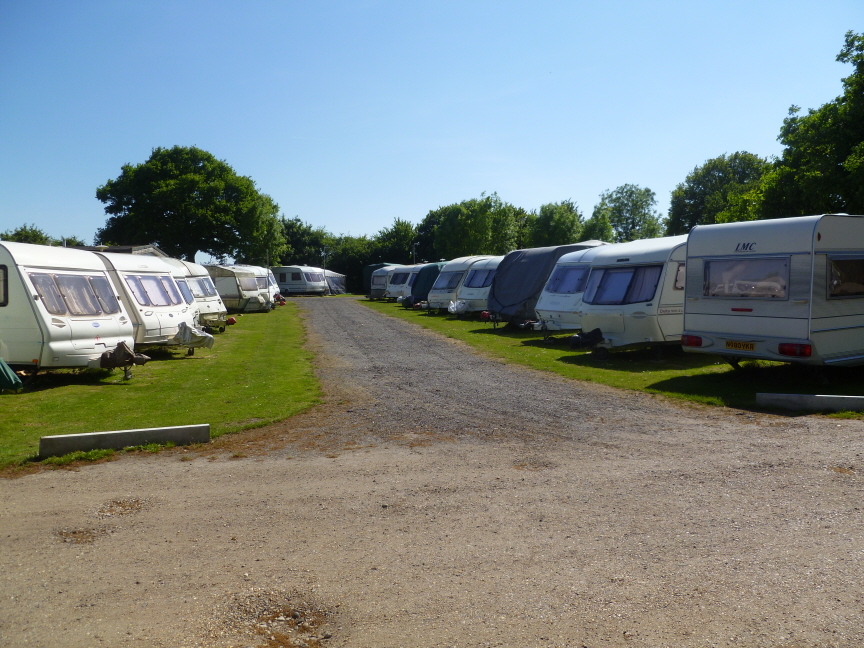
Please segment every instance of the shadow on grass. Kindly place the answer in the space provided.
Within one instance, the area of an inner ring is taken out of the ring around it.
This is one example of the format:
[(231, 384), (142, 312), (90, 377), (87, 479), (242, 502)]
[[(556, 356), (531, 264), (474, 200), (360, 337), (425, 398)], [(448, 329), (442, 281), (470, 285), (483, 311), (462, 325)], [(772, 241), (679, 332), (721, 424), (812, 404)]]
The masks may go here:
[[(719, 357), (700, 354), (687, 354), (677, 346), (663, 347), (659, 356), (656, 348), (643, 348), (610, 352), (606, 358), (602, 359), (595, 356), (591, 350), (573, 350), (568, 354), (558, 359), (563, 363), (593, 368), (632, 372), (679, 371), (698, 370), (724, 363)], [(561, 346), (547, 341), (537, 340), (522, 343), (526, 346), (538, 347)]]
[(854, 368), (837, 367), (823, 368), (818, 372), (812, 367), (789, 364), (771, 364), (755, 361), (741, 363), (741, 369), (725, 372), (673, 377), (648, 385), (649, 389), (696, 398), (708, 402), (718, 401), (727, 406), (751, 409), (757, 409), (755, 401), (756, 393), (864, 395), (864, 377)]

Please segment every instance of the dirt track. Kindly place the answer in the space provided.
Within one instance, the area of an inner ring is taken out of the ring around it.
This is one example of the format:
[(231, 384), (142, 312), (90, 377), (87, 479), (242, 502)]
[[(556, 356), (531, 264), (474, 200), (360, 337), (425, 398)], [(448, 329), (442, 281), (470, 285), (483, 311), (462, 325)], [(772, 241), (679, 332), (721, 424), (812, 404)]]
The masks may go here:
[(670, 404), (661, 399), (566, 381), (480, 358), (459, 345), (376, 313), (349, 299), (301, 299), (328, 399), (326, 405), (274, 427), (218, 443), (204, 454), (177, 451), (0, 481), (0, 646), (281, 646), (424, 647), (525, 646), (864, 646), (863, 423), (814, 417), (787, 418)]

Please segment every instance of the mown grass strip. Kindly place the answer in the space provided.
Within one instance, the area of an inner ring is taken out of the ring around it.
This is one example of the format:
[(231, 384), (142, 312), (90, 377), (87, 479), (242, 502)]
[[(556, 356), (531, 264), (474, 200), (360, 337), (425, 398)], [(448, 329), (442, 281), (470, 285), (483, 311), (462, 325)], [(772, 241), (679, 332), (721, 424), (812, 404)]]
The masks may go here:
[(598, 383), (614, 387), (661, 394), (674, 398), (708, 404), (754, 409), (756, 392), (855, 395), (864, 394), (864, 377), (859, 368), (832, 368), (823, 372), (831, 384), (823, 384), (812, 368), (789, 364), (763, 361), (745, 361), (741, 370), (734, 370), (719, 357), (685, 353), (670, 346), (660, 360), (651, 349), (612, 352), (608, 360), (600, 361), (588, 351), (570, 351), (568, 344), (569, 333), (558, 333), (553, 340), (544, 341), (542, 333), (502, 327), (479, 321), (476, 317), (459, 319), (447, 314), (430, 314), (426, 311), (409, 310), (391, 302), (360, 300), (367, 306), (387, 315), (404, 319), (454, 339), (460, 340), (491, 356), (574, 379)]
[(0, 468), (24, 461), (37, 455), (39, 437), (47, 435), (210, 423), (212, 437), (269, 424), (302, 411), (319, 401), (320, 391), (312, 366), (312, 354), (304, 348), (305, 332), (296, 306), (290, 303), (269, 313), (254, 313), (239, 317), (238, 324), (217, 335), (213, 349), (196, 349), (194, 356), (187, 356), (185, 348), (166, 347), (141, 350), (153, 359), (144, 366), (134, 368), (132, 380), (123, 380), (123, 370), (54, 371), (41, 374), (20, 394), (0, 393)]

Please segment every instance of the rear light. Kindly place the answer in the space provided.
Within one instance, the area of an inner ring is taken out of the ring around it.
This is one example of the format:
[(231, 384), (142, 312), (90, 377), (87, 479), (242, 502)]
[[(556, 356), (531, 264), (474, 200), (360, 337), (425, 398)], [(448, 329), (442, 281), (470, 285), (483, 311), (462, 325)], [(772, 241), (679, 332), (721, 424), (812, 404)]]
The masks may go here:
[(780, 343), (778, 347), (778, 351), (780, 355), (799, 357), (811, 357), (811, 344)]
[(681, 342), (682, 346), (691, 347), (702, 347), (702, 338), (698, 336), (692, 335), (681, 335)]

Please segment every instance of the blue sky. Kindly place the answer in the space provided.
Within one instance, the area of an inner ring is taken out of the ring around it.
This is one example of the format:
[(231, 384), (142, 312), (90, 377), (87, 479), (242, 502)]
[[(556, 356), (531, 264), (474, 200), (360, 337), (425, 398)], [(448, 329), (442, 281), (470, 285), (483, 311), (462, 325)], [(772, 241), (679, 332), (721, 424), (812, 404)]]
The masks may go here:
[(0, 231), (32, 222), (54, 237), (76, 235), (89, 241), (106, 218), (95, 188), (120, 174), (121, 164), (145, 162), (154, 147), (197, 145), (225, 161), (275, 199), (283, 212), (338, 234), (371, 235), (400, 218), (417, 223), (433, 208), (496, 191), (502, 199), (530, 210), (548, 202), (571, 198), (588, 218), (602, 191), (629, 183), (652, 189), (665, 216), (671, 190), (706, 159), (741, 150), (768, 157), (781, 152), (776, 137), (790, 104), (812, 109), (838, 96), (851, 67), (835, 62), (846, 30), (864, 31), (864, 4), (861, 0), (712, 2), (522, 2), (270, 1), (88, 1), (0, 0)]

